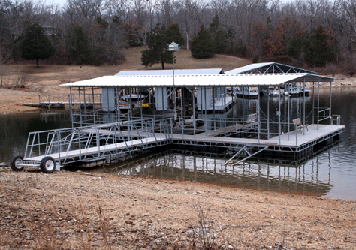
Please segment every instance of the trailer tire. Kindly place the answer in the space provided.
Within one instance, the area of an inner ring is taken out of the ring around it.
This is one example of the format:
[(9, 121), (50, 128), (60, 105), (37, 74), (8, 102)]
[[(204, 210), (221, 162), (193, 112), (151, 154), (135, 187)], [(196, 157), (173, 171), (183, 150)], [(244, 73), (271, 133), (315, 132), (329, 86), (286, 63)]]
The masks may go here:
[(23, 163), (23, 157), (18, 155), (19, 156), (15, 156), (11, 161), (10, 165), (12, 170), (15, 171), (22, 171), (24, 167), (20, 167), (16, 165)]
[(49, 157), (44, 157), (41, 161), (40, 168), (41, 166), (41, 171), (44, 173), (53, 173), (53, 172), (56, 168), (56, 164), (55, 160), (51, 157), (47, 156)]

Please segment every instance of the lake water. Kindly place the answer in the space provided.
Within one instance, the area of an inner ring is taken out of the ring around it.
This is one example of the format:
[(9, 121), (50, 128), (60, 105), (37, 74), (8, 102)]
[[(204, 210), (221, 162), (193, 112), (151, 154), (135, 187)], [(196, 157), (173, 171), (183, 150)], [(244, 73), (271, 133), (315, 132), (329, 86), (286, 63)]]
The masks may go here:
[[(339, 199), (347, 199), (356, 200), (356, 101), (356, 90), (347, 89), (334, 89), (332, 96), (332, 114), (341, 115), (341, 124), (347, 125), (345, 131), (341, 136), (341, 142), (330, 149), (326, 149), (315, 156), (298, 165), (282, 165), (271, 162), (267, 163), (262, 161), (256, 162), (247, 162), (242, 165), (230, 166), (225, 166), (226, 159), (211, 155), (207, 156), (195, 155), (190, 152), (170, 151), (162, 152), (129, 162), (113, 164), (107, 167), (94, 170), (109, 172), (113, 174), (136, 175), (175, 180), (186, 180), (204, 182), (222, 185), (268, 190), (309, 194)], [(0, 116), (0, 162), (9, 162), (15, 154), (23, 154), (26, 143), (28, 132), (42, 130), (67, 127), (71, 126), (69, 114), (61, 112), (57, 113), (40, 112), (17, 115), (6, 115)], [(329, 106), (329, 97), (327, 94), (320, 97), (320, 106)], [(300, 105), (300, 99), (295, 98), (291, 105)], [(276, 108), (279, 101), (274, 101), (271, 107)], [(307, 101), (307, 107), (312, 106), (310, 97)]]

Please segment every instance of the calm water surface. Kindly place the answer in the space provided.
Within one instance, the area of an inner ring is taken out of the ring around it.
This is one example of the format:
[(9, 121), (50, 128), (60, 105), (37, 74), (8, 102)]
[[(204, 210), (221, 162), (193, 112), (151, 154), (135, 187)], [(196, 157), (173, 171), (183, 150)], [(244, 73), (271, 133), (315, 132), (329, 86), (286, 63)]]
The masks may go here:
[(44, 111), (42, 112), (29, 112), (17, 114), (0, 115), (0, 162), (10, 162), (12, 157), (16, 155), (23, 155), (25, 150), (27, 139), (29, 132), (36, 131), (43, 131), (60, 128), (71, 127), (70, 117), (67, 112), (52, 112)]
[[(332, 99), (332, 113), (341, 115), (341, 123), (347, 126), (341, 137), (341, 142), (330, 149), (326, 149), (310, 159), (297, 165), (283, 165), (271, 162), (247, 162), (243, 165), (225, 166), (226, 159), (213, 156), (205, 156), (193, 155), (189, 152), (170, 151), (148, 156), (134, 161), (115, 164), (105, 168), (95, 170), (127, 175), (137, 175), (176, 180), (187, 180), (267, 190), (288, 191), (334, 198), (356, 200), (356, 91), (347, 88), (333, 90)], [(70, 127), (70, 118), (67, 113), (42, 112), (25, 114), (0, 116), (0, 162), (9, 162), (14, 155), (23, 154), (27, 138), (28, 132), (33, 131)], [(330, 97), (323, 94), (320, 98), (320, 106), (329, 106)], [(300, 105), (300, 99), (295, 98), (291, 105)], [(270, 107), (275, 109), (279, 105), (276, 99)], [(306, 105), (311, 106), (311, 97)], [(287, 103), (281, 102), (282, 109)], [(233, 116), (242, 114), (232, 114)]]

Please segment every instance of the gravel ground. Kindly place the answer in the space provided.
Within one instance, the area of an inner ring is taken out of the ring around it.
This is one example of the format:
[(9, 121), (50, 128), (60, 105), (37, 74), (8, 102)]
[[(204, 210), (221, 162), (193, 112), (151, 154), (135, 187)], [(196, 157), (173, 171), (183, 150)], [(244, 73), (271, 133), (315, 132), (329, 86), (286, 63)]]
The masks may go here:
[(8, 167), (0, 167), (0, 210), (2, 217), (0, 227), (0, 249), (29, 248), (58, 249), (89, 249), (93, 248), (118, 249), (354, 249), (356, 245), (356, 201), (332, 200), (317, 197), (217, 186), (192, 182), (180, 182), (80, 171), (75, 172), (63, 171), (52, 174), (43, 174), (38, 171), (14, 172)]

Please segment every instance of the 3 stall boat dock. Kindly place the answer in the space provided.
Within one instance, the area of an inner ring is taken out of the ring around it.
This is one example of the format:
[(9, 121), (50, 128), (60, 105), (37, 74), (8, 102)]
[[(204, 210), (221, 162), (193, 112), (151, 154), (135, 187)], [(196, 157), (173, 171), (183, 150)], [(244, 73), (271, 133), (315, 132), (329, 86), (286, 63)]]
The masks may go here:
[[(61, 166), (106, 164), (123, 160), (160, 149), (176, 148), (224, 154), (227, 158), (226, 164), (243, 161), (253, 157), (266, 158), (282, 158), (296, 160), (307, 158), (321, 147), (333, 144), (344, 130), (345, 126), (340, 124), (340, 117), (331, 113), (331, 94), (332, 78), (320, 76), (310, 72), (288, 73), (270, 73), (270, 68), (276, 67), (296, 71), (289, 66), (270, 63), (262, 65), (258, 64), (248, 68), (259, 67), (261, 73), (233, 74), (221, 74), (221, 69), (182, 71), (178, 74), (170, 75), (171, 71), (157, 72), (141, 72), (136, 75), (132, 72), (62, 85), (70, 88), (70, 98), (76, 91), (81, 94), (80, 108), (69, 105), (72, 116), (72, 128), (47, 131), (30, 132), (24, 156), (15, 156), (11, 163), (12, 170), (20, 170), (26, 167), (40, 167), (44, 173), (59, 170)], [(277, 109), (271, 108), (268, 94), (263, 105), (259, 94), (255, 104), (247, 106), (233, 95), (229, 96), (225, 89), (239, 87), (254, 87), (259, 92), (263, 89), (272, 90), (298, 84), (305, 87), (308, 82), (312, 88), (312, 106), (305, 106), (305, 90), (298, 106), (293, 106), (290, 99), (284, 100), (288, 105), (281, 106), (282, 98), (279, 98)], [(148, 92), (148, 103), (139, 102), (125, 114), (121, 114), (119, 101), (121, 96), (139, 95)], [(319, 102), (319, 87), (326, 84), (330, 84), (330, 101), (328, 107), (320, 107)], [(101, 108), (96, 107), (94, 95), (101, 93)], [(234, 108), (232, 118), (223, 115)], [(92, 104), (88, 100), (87, 95), (92, 96)], [(69, 104), (75, 103), (70, 99)]]

